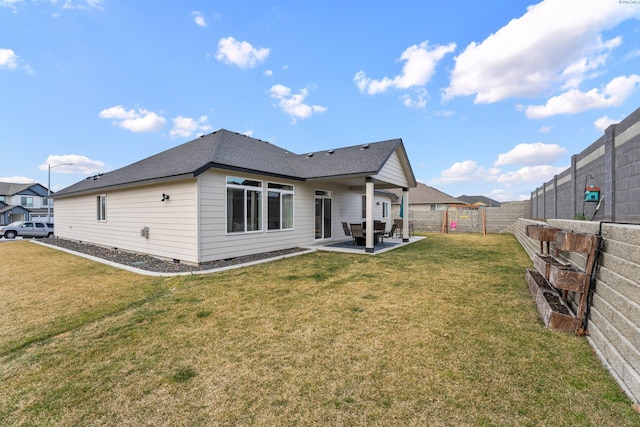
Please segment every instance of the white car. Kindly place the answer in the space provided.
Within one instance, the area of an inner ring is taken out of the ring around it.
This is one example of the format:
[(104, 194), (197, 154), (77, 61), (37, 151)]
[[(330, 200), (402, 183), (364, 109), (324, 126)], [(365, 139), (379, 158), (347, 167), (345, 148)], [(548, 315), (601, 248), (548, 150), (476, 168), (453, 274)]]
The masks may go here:
[(3, 236), (8, 239), (12, 239), (19, 236), (27, 238), (46, 237), (53, 237), (54, 233), (54, 228), (52, 223), (39, 222), (33, 221), (18, 221), (5, 226), (0, 226), (0, 237)]

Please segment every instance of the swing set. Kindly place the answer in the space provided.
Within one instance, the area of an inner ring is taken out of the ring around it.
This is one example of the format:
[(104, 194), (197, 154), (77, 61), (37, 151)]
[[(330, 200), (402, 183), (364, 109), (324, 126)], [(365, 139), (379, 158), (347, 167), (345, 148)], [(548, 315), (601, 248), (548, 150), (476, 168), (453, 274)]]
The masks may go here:
[(470, 225), (471, 230), (478, 228), (481, 228), (482, 235), (486, 235), (486, 218), (485, 209), (482, 207), (476, 209), (449, 207), (443, 211), (442, 234), (448, 234), (450, 230), (451, 232), (457, 231), (458, 227), (462, 227), (468, 230)]

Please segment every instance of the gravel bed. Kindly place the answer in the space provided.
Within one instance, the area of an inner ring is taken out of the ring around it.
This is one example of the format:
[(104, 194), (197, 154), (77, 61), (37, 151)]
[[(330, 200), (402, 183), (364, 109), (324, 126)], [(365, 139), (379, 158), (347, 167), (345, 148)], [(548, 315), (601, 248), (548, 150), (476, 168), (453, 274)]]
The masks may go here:
[(198, 265), (180, 263), (144, 254), (130, 252), (115, 248), (111, 248), (80, 242), (57, 238), (43, 238), (40, 242), (54, 246), (104, 259), (115, 263), (124, 265), (143, 270), (161, 273), (173, 273), (190, 272), (210, 270), (230, 266), (237, 265), (295, 253), (305, 251), (305, 249), (299, 248), (293, 248), (282, 250), (266, 252), (258, 254), (202, 263)]

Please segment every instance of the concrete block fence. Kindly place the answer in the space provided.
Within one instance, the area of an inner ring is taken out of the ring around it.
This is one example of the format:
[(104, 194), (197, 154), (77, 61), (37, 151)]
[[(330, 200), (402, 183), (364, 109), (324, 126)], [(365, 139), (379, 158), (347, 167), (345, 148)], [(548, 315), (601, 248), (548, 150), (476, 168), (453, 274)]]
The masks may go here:
[[(530, 218), (544, 219), (549, 218), (574, 219), (581, 217), (588, 219), (640, 223), (640, 108), (616, 125), (612, 125), (605, 130), (604, 135), (580, 153), (572, 156), (570, 168), (557, 175), (531, 193), (532, 208)], [(597, 202), (584, 201), (585, 186), (592, 185), (600, 187), (601, 203), (596, 213)]]
[[(588, 327), (590, 343), (599, 357), (625, 391), (636, 403), (640, 403), (640, 225), (628, 225), (602, 222), (550, 219), (545, 222), (523, 219), (519, 219), (515, 225), (514, 234), (522, 246), (532, 259), (540, 247), (540, 243), (526, 236), (526, 225), (532, 224), (545, 225), (569, 231), (597, 234), (601, 228), (604, 242), (604, 248), (599, 259), (599, 266), (596, 271), (596, 284)], [(572, 262), (580, 264), (580, 255), (571, 254)]]

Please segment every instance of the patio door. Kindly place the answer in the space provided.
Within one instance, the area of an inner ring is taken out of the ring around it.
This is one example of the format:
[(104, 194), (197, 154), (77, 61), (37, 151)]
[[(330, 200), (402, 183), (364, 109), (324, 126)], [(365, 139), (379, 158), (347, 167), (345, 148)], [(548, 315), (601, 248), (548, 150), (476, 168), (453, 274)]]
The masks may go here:
[(327, 191), (315, 190), (315, 239), (328, 239), (332, 237), (332, 193)]

